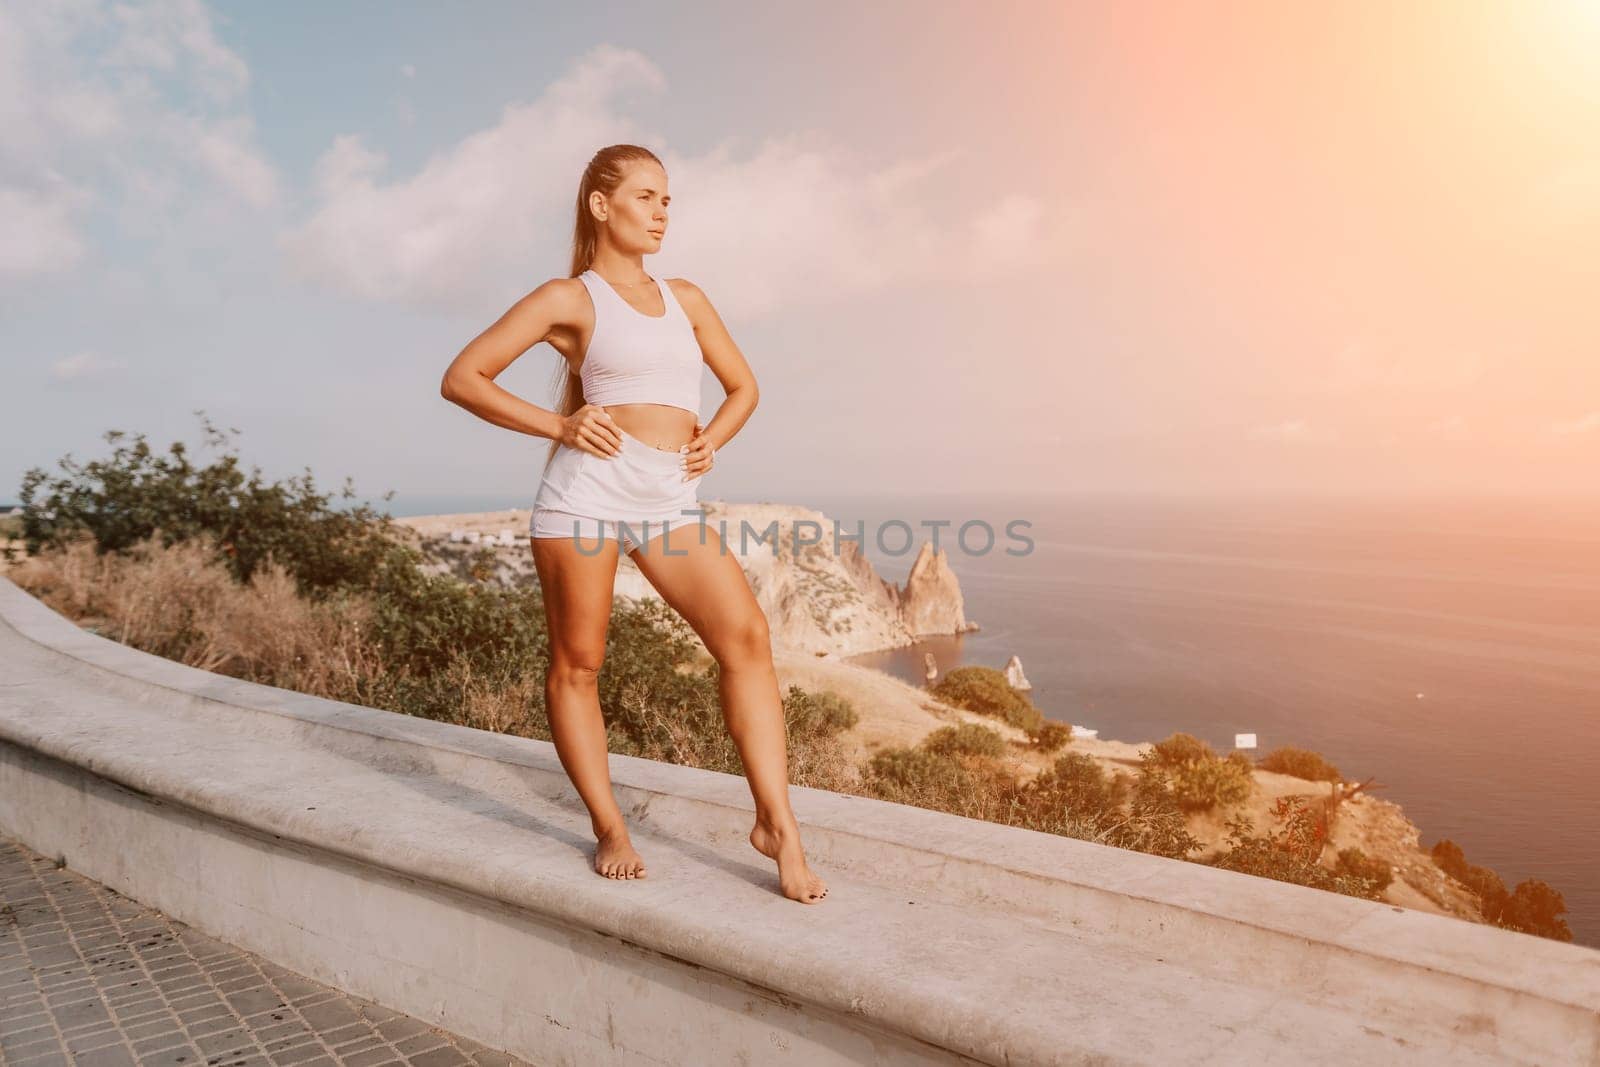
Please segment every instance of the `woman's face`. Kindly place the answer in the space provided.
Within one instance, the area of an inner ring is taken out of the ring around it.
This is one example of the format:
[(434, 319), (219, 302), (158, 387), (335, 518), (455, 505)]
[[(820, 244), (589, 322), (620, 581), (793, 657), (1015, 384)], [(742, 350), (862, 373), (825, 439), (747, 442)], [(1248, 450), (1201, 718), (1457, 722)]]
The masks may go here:
[(665, 233), (670, 200), (666, 174), (660, 166), (652, 162), (642, 161), (633, 167), (607, 202), (608, 213), (606, 223), (612, 241), (620, 247), (631, 251), (654, 252), (658, 250)]

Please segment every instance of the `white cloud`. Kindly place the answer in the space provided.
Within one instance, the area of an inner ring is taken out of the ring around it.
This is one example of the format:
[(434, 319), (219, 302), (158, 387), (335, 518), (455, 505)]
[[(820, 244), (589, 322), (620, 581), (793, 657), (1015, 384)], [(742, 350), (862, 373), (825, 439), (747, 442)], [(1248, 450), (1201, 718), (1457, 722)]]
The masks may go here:
[(319, 195), (325, 199), (334, 199), (351, 190), (371, 190), (374, 180), (384, 169), (387, 159), (382, 153), (369, 150), (361, 141), (359, 135), (343, 135), (336, 138), (334, 143), (317, 162), (313, 180)]
[(69, 183), (52, 173), (46, 173), (43, 188), (27, 188), (0, 182), (0, 219), (6, 219), (6, 235), (0, 242), (0, 275), (29, 276), (63, 272), (77, 265), (86, 255), (86, 243), (75, 226), (74, 217), (93, 198), (85, 188)]
[(189, 117), (178, 121), (188, 130), (180, 139), (189, 155), (221, 187), (228, 189), (241, 200), (255, 207), (266, 207), (278, 199), (278, 179), (275, 169), (253, 146), (254, 124), (248, 116), (237, 116), (205, 123)]
[(212, 30), (209, 10), (198, 0), (148, 0), (140, 5), (116, 4), (111, 11), (112, 22), (120, 25), (120, 32), (103, 56), (107, 63), (174, 74), (186, 69), (191, 81), (217, 100), (227, 100), (243, 91), (249, 84), (249, 69), (242, 59), (219, 41)]
[(100, 87), (80, 84), (67, 86), (45, 103), (52, 123), (59, 127), (67, 137), (77, 140), (97, 141), (112, 137), (123, 118), (123, 109), (114, 94)]
[[(108, 208), (126, 229), (147, 236), (175, 234), (176, 220), (191, 212), (214, 221), (221, 213), (217, 200), (260, 208), (275, 202), (279, 194), (277, 171), (256, 146), (250, 118), (226, 106), (249, 85), (248, 65), (216, 38), (207, 9), (197, 0), (166, 0), (142, 5), (106, 4), (98, 0), (69, 0), (51, 4), (12, 4), (0, 9), (0, 196), (10, 231), (0, 255), (0, 272), (23, 277), (66, 271), (89, 258), (88, 214), (94, 208)], [(208, 106), (196, 110), (197, 93)]]
[(749, 314), (797, 301), (819, 302), (877, 287), (973, 276), (1040, 256), (1063, 255), (1065, 221), (1022, 192), (950, 209), (936, 202), (937, 177), (960, 153), (947, 148), (882, 164), (865, 161), (837, 145), (799, 135), (777, 135), (738, 155), (726, 141), (695, 157), (671, 151), (628, 119), (638, 92), (665, 93), (665, 78), (649, 58), (635, 51), (600, 45), (583, 56), (533, 102), (506, 105), (497, 123), (470, 135), (428, 160), (418, 172), (378, 181), (385, 157), (352, 132), (335, 140), (317, 166), (318, 208), (280, 239), (287, 261), (302, 279), (356, 296), (483, 313), (485, 303), (507, 302), (549, 277), (566, 273), (577, 184), (583, 168), (598, 147), (623, 141), (655, 149), (669, 172), (673, 201), (667, 238), (653, 273), (692, 278), (720, 305)]
[[(384, 156), (366, 148), (355, 134), (338, 138), (315, 167), (321, 205), (305, 223), (280, 237), (291, 267), (304, 279), (362, 297), (482, 309), (485, 290), (502, 291), (511, 277), (549, 276), (561, 269), (561, 241), (547, 237), (559, 222), (555, 207), (570, 207), (578, 175), (596, 148), (613, 141), (642, 140), (626, 121), (610, 114), (605, 107), (609, 94), (660, 86), (661, 73), (639, 54), (606, 46), (593, 50), (535, 103), (505, 106), (499, 124), (476, 133), (427, 161), (417, 174), (384, 185), (375, 183)], [(529, 261), (542, 248), (547, 260), (530, 269)]]

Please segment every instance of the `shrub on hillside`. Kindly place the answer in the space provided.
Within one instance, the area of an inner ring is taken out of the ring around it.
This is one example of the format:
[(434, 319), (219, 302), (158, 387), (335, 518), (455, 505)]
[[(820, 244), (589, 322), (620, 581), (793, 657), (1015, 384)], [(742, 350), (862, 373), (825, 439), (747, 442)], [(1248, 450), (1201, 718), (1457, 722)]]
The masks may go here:
[[(480, 671), (494, 671), (499, 664), (508, 668), (548, 659), (543, 603), (536, 588), (509, 589), (477, 582), (465, 582), (446, 574), (430, 574), (409, 563), (383, 568), (375, 580), (375, 636), (391, 669), (399, 669), (420, 679), (443, 674), (454, 659), (466, 658)], [(421, 708), (407, 707), (408, 713), (421, 713)]]
[(972, 712), (998, 718), (1029, 733), (1041, 729), (1044, 721), (1042, 713), (1020, 692), (1012, 688), (1001, 671), (981, 666), (967, 666), (952, 670), (932, 688), (932, 695), (945, 702)]
[(1186, 858), (1188, 853), (1202, 847), (1202, 842), (1188, 832), (1185, 815), (1174, 799), (1173, 791), (1164, 771), (1158, 767), (1145, 766), (1133, 779), (1127, 819), (1114, 825), (1105, 836), (1106, 843), (1166, 857), (1179, 859)]
[(1182, 812), (1177, 808), (1163, 782), (1141, 776), (1130, 788), (1128, 776), (1107, 774), (1098, 761), (1082, 753), (1067, 753), (1016, 793), (1011, 823), (1033, 829), (1177, 859), (1199, 847), (1201, 843), (1186, 831)]
[(868, 762), (869, 779), (877, 788), (881, 798), (914, 804), (913, 795), (935, 795), (965, 786), (968, 776), (960, 762), (942, 753), (919, 747), (887, 749), (875, 754)]
[(830, 690), (808, 691), (791, 684), (786, 697), (793, 705), (789, 718), (790, 733), (812, 734), (821, 733), (833, 734), (856, 727), (860, 720), (859, 713), (848, 699)]
[(1081, 753), (1069, 753), (1058, 758), (1052, 766), (1036, 776), (1031, 784), (1033, 794), (1043, 807), (1059, 809), (1074, 816), (1093, 819), (1114, 811), (1129, 798), (1128, 780), (1122, 776), (1108, 776), (1096, 759)]
[(1567, 910), (1562, 894), (1541, 880), (1531, 879), (1519, 883), (1514, 892), (1508, 893), (1502, 880), (1492, 869), (1468, 863), (1459, 845), (1448, 839), (1442, 839), (1429, 850), (1435, 864), (1443, 871), (1463, 884), (1478, 897), (1484, 918), (1495, 925), (1560, 941), (1572, 941), (1572, 932), (1561, 915)]
[(963, 723), (958, 725), (943, 727), (932, 732), (921, 741), (921, 747), (941, 755), (967, 755), (987, 757), (996, 757), (1004, 754), (1007, 748), (1006, 740), (993, 729), (976, 723)]
[(1339, 850), (1337, 870), (1339, 873), (1352, 875), (1372, 881), (1380, 892), (1392, 883), (1393, 873), (1390, 865), (1376, 858), (1366, 856), (1364, 852), (1357, 848), (1347, 848)]
[(1165, 739), (1153, 743), (1153, 753), (1156, 760), (1166, 766), (1170, 767), (1190, 761), (1217, 760), (1218, 756), (1209, 744), (1187, 733), (1177, 732)]
[(1141, 758), (1147, 766), (1157, 766), (1164, 769), (1174, 803), (1185, 812), (1203, 811), (1240, 802), (1248, 798), (1253, 787), (1252, 765), (1247, 755), (1236, 750), (1222, 760), (1207, 743), (1186, 733), (1178, 732), (1154, 744)]
[(1341, 782), (1343, 778), (1337, 768), (1316, 752), (1290, 746), (1283, 746), (1275, 749), (1261, 758), (1258, 765), (1262, 770), (1289, 775), (1311, 781)]
[(1250, 819), (1242, 814), (1228, 821), (1230, 849), (1203, 861), (1212, 866), (1367, 899), (1378, 899), (1382, 890), (1376, 879), (1348, 871), (1330, 871), (1319, 862), (1327, 840), (1326, 827), (1319, 816), (1317, 802), (1297, 797), (1279, 797), (1272, 811), (1273, 824), (1266, 835), (1257, 835)]
[(863, 786), (866, 794), (883, 800), (917, 806), (987, 821), (1006, 822), (1015, 788), (1015, 776), (983, 760), (967, 760), (920, 746), (914, 748), (892, 748), (874, 754), (863, 767)]
[[(205, 467), (193, 463), (183, 442), (173, 442), (166, 457), (155, 454), (141, 435), (134, 435), (132, 445), (119, 443), (127, 434), (113, 430), (103, 435), (114, 447), (110, 458), (79, 464), (68, 455), (57, 462), (68, 477), (52, 479), (41, 467), (24, 473), (20, 491), (22, 540), (29, 556), (87, 533), (101, 552), (122, 551), (155, 535), (164, 546), (210, 534), (222, 560), (238, 580), (245, 581), (271, 556), (294, 577), (302, 594), (320, 596), (336, 588), (369, 588), (378, 584), (384, 571), (409, 568), (416, 559), (390, 536), (389, 518), (364, 504), (346, 511), (329, 507), (330, 494), (316, 492), (309, 469), (301, 479), (264, 483), (258, 468), (246, 477), (231, 450)], [(227, 438), (201, 415), (207, 445), (219, 445)], [(348, 479), (340, 496), (355, 496)]]
[(829, 690), (812, 691), (790, 684), (783, 695), (783, 706), (788, 744), (789, 781), (812, 788), (843, 792), (858, 792), (862, 773), (844, 740), (843, 734), (858, 724), (859, 714), (849, 700)]
[(1460, 882), (1480, 897), (1505, 892), (1504, 883), (1492, 869), (1471, 864), (1465, 858), (1462, 848), (1450, 839), (1442, 839), (1431, 848), (1430, 853), (1436, 865), (1443, 871)]
[(1219, 806), (1224, 807), (1241, 803), (1249, 797), (1254, 782), (1247, 764), (1242, 768), (1237, 760), (1212, 759), (1206, 760), (1187, 760), (1166, 767), (1171, 776), (1173, 795), (1180, 809), (1186, 812), (1208, 811)]
[(1029, 732), (1030, 740), (1045, 753), (1055, 753), (1072, 741), (1072, 729), (1070, 724), (1046, 719), (1037, 730)]
[(1567, 910), (1563, 895), (1542, 880), (1529, 879), (1519, 883), (1504, 904), (1496, 920), (1497, 924), (1505, 928), (1562, 941), (1572, 941), (1572, 933), (1565, 920), (1559, 916)]

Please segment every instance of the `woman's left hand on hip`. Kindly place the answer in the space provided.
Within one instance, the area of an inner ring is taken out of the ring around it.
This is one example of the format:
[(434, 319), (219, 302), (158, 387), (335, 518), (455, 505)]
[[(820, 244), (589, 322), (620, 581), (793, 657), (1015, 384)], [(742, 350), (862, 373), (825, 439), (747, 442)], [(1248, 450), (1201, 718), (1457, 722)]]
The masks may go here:
[(683, 480), (687, 481), (703, 475), (711, 469), (714, 463), (715, 450), (708, 438), (703, 436), (704, 426), (696, 422), (693, 439), (680, 449), (680, 468), (683, 472)]

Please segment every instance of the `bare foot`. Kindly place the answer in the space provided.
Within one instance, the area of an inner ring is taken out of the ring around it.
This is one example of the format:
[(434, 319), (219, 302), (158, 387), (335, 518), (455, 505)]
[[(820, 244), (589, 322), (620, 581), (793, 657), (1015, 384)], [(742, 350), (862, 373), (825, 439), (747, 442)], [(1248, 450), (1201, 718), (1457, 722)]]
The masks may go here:
[(809, 904), (820, 902), (828, 893), (825, 881), (814, 874), (806, 863), (796, 825), (788, 832), (777, 830), (758, 823), (748, 836), (752, 844), (761, 853), (778, 863), (780, 887), (785, 897)]
[(646, 877), (646, 868), (642, 858), (632, 845), (624, 826), (614, 831), (600, 836), (594, 862), (596, 872), (611, 878), (619, 879), (640, 878)]

